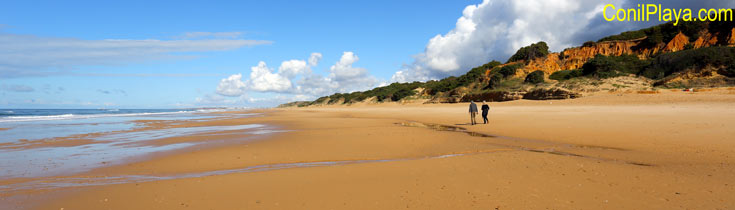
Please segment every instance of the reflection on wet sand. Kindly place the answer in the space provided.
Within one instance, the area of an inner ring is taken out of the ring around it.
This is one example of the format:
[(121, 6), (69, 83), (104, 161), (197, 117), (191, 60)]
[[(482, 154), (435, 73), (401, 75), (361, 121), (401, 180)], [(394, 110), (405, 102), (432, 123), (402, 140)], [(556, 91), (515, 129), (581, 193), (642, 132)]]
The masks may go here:
[[(184, 127), (155, 129), (133, 132), (117, 132), (108, 134), (88, 135), (83, 138), (66, 138), (58, 141), (76, 141), (79, 145), (65, 146), (42, 145), (47, 141), (37, 142), (20, 142), (16, 144), (41, 144), (42, 146), (27, 148), (11, 148), (0, 149), (0, 178), (34, 177), (49, 176), (85, 171), (93, 168), (121, 163), (124, 159), (143, 156), (154, 153), (184, 148), (200, 144), (196, 142), (175, 143), (159, 145), (150, 143), (155, 140), (179, 137), (209, 135), (220, 135), (225, 131), (243, 131), (238, 134), (260, 135), (279, 131), (268, 126), (260, 124), (244, 124), (246, 125)], [(51, 138), (51, 142), (56, 141)]]
[(258, 165), (235, 169), (210, 171), (194, 173), (187, 173), (165, 176), (143, 175), (128, 175), (95, 177), (77, 177), (73, 176), (67, 177), (53, 177), (33, 179), (29, 181), (16, 183), (0, 187), (0, 195), (13, 193), (18, 191), (37, 190), (45, 190), (58, 188), (73, 187), (95, 186), (117, 184), (136, 183), (165, 180), (203, 177), (208, 176), (269, 171), (296, 168), (305, 168), (368, 163), (403, 161), (454, 157), (467, 155), (492, 153), (497, 152), (510, 151), (505, 149), (496, 149), (477, 152), (447, 154), (425, 157), (385, 159), (347, 160), (325, 161), (306, 162), (280, 163)]
[(493, 141), (492, 145), (515, 150), (565, 156), (586, 158), (604, 161), (608, 161), (639, 166), (654, 166), (650, 164), (633, 161), (628, 161), (599, 157), (595, 157), (564, 151), (560, 151), (560, 149), (568, 148), (573, 149), (625, 151), (627, 150), (619, 148), (599, 146), (589, 145), (584, 145), (566, 144), (546, 141), (514, 138), (491, 135), (473, 131), (469, 131), (465, 128), (456, 126), (444, 125), (432, 123), (426, 123), (412, 121), (408, 122), (395, 123), (401, 126), (427, 128), (438, 131), (460, 132), (475, 137), (480, 137), (489, 138), (495, 140), (505, 140), (503, 141)]

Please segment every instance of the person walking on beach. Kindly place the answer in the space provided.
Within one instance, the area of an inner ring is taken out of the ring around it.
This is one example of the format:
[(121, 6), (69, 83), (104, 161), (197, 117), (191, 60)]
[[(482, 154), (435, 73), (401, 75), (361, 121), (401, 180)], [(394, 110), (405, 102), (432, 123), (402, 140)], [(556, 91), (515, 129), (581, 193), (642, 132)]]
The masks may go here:
[(481, 108), (482, 112), (482, 116), (484, 121), (484, 124), (490, 123), (489, 122), (488, 118), (487, 118), (490, 107), (489, 109), (489, 105), (486, 104), (486, 101), (483, 101), (483, 104)]
[(478, 111), (477, 105), (476, 105), (472, 100), (469, 107), (469, 111), (471, 119), (471, 124), (474, 125), (476, 124), (475, 116), (477, 115)]

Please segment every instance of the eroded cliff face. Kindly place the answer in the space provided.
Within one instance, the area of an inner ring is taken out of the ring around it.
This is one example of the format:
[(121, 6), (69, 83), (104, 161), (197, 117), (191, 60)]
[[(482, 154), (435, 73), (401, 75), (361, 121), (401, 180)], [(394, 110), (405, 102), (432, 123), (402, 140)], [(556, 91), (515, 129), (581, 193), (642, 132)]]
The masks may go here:
[(702, 35), (696, 40), (695, 40), (693, 44), (694, 48), (698, 48), (715, 45), (718, 41), (718, 40), (717, 36), (709, 33), (707, 33)]
[(650, 50), (643, 52), (634, 50), (636, 46), (639, 46), (643, 40), (643, 39), (620, 41), (608, 41), (596, 43), (590, 46), (575, 47), (566, 49), (560, 53), (564, 56), (561, 60), (560, 69), (551, 71), (575, 69), (581, 68), (582, 65), (597, 54), (619, 56), (625, 54), (646, 55), (658, 52), (657, 49), (655, 52)]
[(689, 42), (689, 37), (680, 32), (670, 41), (666, 45), (663, 49), (662, 52), (674, 52), (682, 50), (684, 50), (685, 46), (690, 43)]
[[(609, 56), (620, 56), (626, 54), (636, 55), (641, 59), (647, 59), (659, 53), (668, 53), (683, 50), (690, 44), (692, 48), (698, 48), (714, 46), (718, 44), (718, 36), (723, 37), (716, 33), (714, 34), (704, 31), (700, 35), (694, 42), (689, 42), (690, 38), (680, 32), (671, 40), (667, 43), (662, 43), (652, 46), (646, 46), (644, 42), (645, 38), (631, 40), (598, 42), (588, 46), (584, 46), (565, 49), (560, 53), (551, 53), (545, 57), (539, 58), (526, 62), (524, 67), (518, 69), (516, 73), (515, 77), (525, 77), (527, 74), (537, 70), (543, 71), (547, 77), (551, 74), (557, 71), (564, 70), (578, 69), (590, 59), (599, 54)], [(731, 46), (735, 46), (735, 28), (733, 28), (728, 36), (727, 45)], [(486, 71), (486, 77), (492, 73), (490, 69)], [(500, 66), (508, 65), (517, 64), (515, 63), (508, 63)]]
[(516, 74), (516, 76), (524, 76), (534, 71), (539, 70), (543, 71), (547, 75), (559, 70), (563, 67), (560, 65), (564, 63), (560, 59), (559, 53), (550, 53), (549, 55), (543, 58), (538, 58), (531, 61), (523, 68), (519, 69)]

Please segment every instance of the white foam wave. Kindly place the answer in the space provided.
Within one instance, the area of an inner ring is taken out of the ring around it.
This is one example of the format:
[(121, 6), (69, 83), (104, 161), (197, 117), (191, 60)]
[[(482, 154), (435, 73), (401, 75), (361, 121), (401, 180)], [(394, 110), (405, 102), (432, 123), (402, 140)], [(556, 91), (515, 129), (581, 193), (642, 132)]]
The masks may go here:
[(151, 113), (147, 112), (143, 113), (135, 113), (113, 114), (91, 114), (85, 115), (65, 114), (59, 115), (37, 116), (14, 116), (0, 117), (0, 122), (16, 122), (37, 121), (58, 120), (81, 119), (95, 118), (112, 117), (127, 117), (134, 116), (157, 115), (174, 114), (187, 113), (198, 112), (196, 111), (178, 111), (174, 112), (157, 112)]
[(16, 122), (35, 121), (58, 120), (81, 119), (95, 118), (110, 117), (126, 117), (135, 116), (158, 115), (174, 114), (189, 113), (205, 113), (220, 112), (238, 110), (244, 110), (248, 108), (216, 108), (214, 109), (206, 109), (186, 110), (167, 112), (154, 112), (132, 113), (126, 113), (92, 114), (64, 114), (58, 115), (36, 116), (12, 116), (0, 117), (0, 123), (5, 122)]

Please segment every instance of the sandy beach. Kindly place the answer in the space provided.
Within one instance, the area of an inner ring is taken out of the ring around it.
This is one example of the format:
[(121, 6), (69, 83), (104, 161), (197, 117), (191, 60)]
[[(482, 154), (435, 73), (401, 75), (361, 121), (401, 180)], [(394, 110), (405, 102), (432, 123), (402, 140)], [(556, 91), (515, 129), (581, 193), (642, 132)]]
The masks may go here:
[[(262, 124), (272, 126), (280, 131), (263, 135), (251, 135), (225, 130), (218, 135), (170, 137), (147, 143), (162, 145), (185, 142), (205, 142), (195, 147), (143, 157), (121, 165), (100, 168), (84, 173), (39, 179), (36, 183), (59, 182), (68, 184), (5, 192), (0, 203), (8, 208), (55, 209), (724, 209), (735, 207), (735, 129), (735, 93), (727, 88), (693, 93), (666, 90), (656, 94), (602, 93), (571, 100), (519, 101), (490, 103), (490, 124), (468, 125), (467, 103), (451, 104), (401, 104), (394, 103), (255, 110), (248, 112), (261, 114), (246, 118), (216, 118), (205, 121), (169, 123), (161, 122), (150, 126), (179, 127), (206, 125), (227, 126), (249, 124)], [(0, 181), (5, 185), (29, 182), (27, 178)]]

